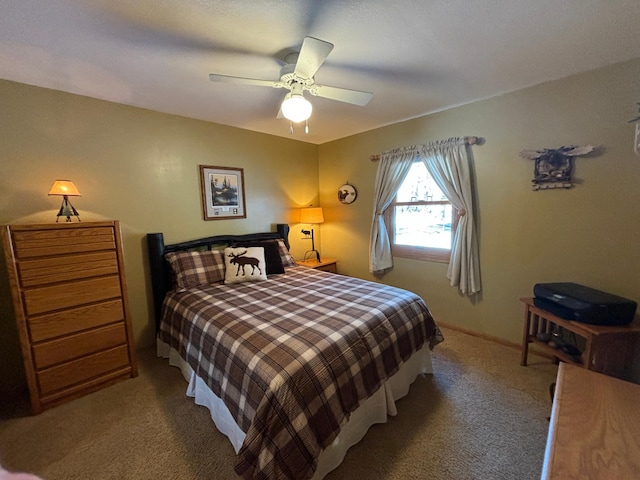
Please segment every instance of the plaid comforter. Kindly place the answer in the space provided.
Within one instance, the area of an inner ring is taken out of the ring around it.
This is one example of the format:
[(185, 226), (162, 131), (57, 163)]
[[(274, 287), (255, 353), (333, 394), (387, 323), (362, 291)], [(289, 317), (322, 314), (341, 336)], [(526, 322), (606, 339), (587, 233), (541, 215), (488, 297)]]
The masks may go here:
[(266, 281), (224, 285), (211, 285), (168, 294), (163, 307), (163, 317), (159, 333), (160, 339), (174, 347), (218, 397), (222, 399), (246, 436), (238, 455), (235, 471), (245, 479), (283, 479), (302, 480), (312, 477), (321, 450), (332, 443), (351, 412), (373, 393), (417, 350), (427, 343), (432, 347), (441, 340), (442, 336), (423, 300), (411, 292), (363, 280), (300, 267), (292, 267), (283, 275), (272, 276)]

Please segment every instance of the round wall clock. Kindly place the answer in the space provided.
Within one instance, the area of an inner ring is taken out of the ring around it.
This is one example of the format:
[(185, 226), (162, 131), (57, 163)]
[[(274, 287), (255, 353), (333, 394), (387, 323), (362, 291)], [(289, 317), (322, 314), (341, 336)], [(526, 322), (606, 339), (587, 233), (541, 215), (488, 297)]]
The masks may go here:
[(339, 201), (344, 204), (351, 204), (356, 200), (357, 196), (357, 192), (354, 186), (347, 183), (338, 188), (338, 193), (337, 193)]

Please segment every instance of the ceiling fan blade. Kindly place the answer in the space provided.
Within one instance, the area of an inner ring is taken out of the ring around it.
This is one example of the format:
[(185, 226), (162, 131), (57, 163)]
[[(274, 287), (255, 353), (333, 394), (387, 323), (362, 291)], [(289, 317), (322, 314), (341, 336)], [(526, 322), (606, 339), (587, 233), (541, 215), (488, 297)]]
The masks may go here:
[(365, 106), (373, 96), (373, 93), (346, 89), (342, 88), (318, 85), (316, 84), (308, 90), (313, 95), (339, 101), (360, 106)]
[(284, 86), (280, 81), (268, 80), (256, 79), (241, 77), (230, 76), (215, 74), (209, 74), (210, 80), (214, 82), (230, 83), (254, 86), (264, 86), (276, 88), (283, 88)]
[(297, 75), (305, 79), (311, 79), (316, 73), (334, 47), (334, 45), (328, 42), (307, 36), (304, 40), (297, 60), (294, 72)]

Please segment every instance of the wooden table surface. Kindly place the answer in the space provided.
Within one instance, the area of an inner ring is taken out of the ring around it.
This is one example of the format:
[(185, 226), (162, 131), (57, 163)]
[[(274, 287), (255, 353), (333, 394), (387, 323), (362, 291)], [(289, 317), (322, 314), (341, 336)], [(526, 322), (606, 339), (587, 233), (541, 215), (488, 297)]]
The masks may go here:
[(562, 362), (559, 367), (556, 389), (541, 479), (560, 479), (564, 480), (579, 479), (640, 479), (640, 386)]

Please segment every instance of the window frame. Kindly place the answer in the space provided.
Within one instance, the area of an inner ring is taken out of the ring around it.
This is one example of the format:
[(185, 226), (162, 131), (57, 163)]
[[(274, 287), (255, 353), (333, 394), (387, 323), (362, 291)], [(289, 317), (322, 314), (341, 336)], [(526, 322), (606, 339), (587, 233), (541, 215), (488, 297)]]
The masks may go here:
[(399, 206), (418, 206), (441, 205), (451, 205), (452, 209), (451, 228), (451, 236), (452, 242), (456, 232), (460, 218), (459, 212), (450, 201), (446, 200), (429, 201), (425, 200), (402, 202), (397, 202), (397, 192), (392, 201), (383, 214), (390, 242), (392, 256), (396, 257), (441, 263), (449, 263), (451, 256), (452, 244), (448, 249), (440, 248), (396, 244), (395, 239), (395, 208)]

